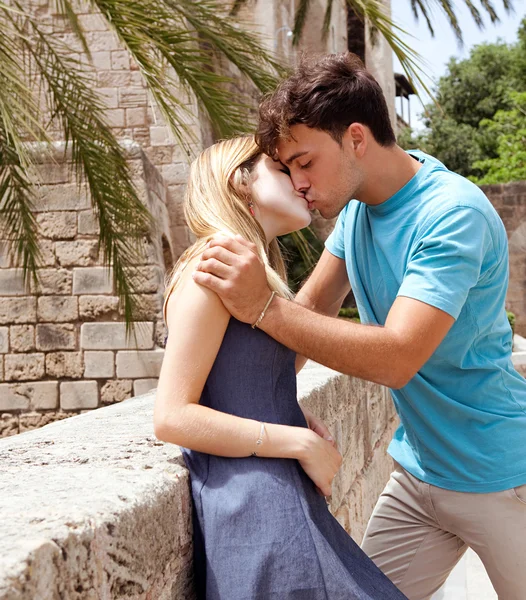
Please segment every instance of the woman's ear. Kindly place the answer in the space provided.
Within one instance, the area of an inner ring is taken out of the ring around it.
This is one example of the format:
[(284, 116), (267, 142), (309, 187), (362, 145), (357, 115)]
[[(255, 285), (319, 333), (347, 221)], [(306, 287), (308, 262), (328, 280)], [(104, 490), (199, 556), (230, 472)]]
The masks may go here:
[(247, 196), (249, 193), (249, 174), (247, 169), (241, 168), (237, 168), (232, 174), (230, 178), (230, 182), (232, 186), (236, 192), (243, 196)]

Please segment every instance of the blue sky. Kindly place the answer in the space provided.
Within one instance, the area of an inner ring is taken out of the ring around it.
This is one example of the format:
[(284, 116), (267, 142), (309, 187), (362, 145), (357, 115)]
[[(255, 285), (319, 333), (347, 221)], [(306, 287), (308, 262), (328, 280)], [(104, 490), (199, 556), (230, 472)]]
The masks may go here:
[[(438, 10), (434, 12), (435, 37), (432, 38), (423, 19), (416, 22), (412, 13), (409, 0), (392, 0), (392, 18), (415, 38), (408, 38), (412, 46), (426, 61), (429, 75), (436, 81), (444, 73), (450, 57), (454, 56), (460, 59), (465, 58), (469, 55), (469, 50), (475, 45), (485, 42), (493, 42), (500, 38), (509, 43), (515, 42), (517, 38), (517, 30), (521, 20), (526, 14), (526, 2), (522, 0), (514, 0), (515, 12), (511, 14), (504, 12), (501, 0), (495, 0), (494, 4), (502, 21), (494, 25), (486, 18), (486, 27), (480, 31), (475, 24), (463, 1), (457, 0), (459, 20), (463, 29), (464, 45), (461, 49), (457, 43), (455, 36), (446, 20)], [(419, 115), (422, 111), (421, 105), (417, 98), (411, 97), (411, 125), (416, 129), (422, 127)], [(395, 58), (395, 72), (402, 72), (401, 67)], [(401, 100), (397, 99), (397, 110)]]

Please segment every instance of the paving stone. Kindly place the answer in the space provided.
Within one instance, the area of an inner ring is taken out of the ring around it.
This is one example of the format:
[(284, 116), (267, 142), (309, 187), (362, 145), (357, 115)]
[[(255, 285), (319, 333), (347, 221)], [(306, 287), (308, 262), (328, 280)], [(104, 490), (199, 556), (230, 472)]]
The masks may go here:
[(98, 235), (100, 231), (98, 221), (96, 215), (91, 210), (78, 212), (78, 233), (82, 235)]
[(162, 291), (164, 275), (163, 268), (156, 266), (135, 267), (130, 275), (130, 283), (136, 293), (156, 293)]
[(90, 205), (87, 186), (84, 184), (79, 187), (77, 184), (64, 184), (56, 185), (40, 186), (37, 193), (37, 199), (33, 207), (34, 212), (65, 211), (72, 211), (84, 209), (88, 209)]
[(128, 87), (119, 89), (119, 105), (121, 108), (134, 109), (132, 108), (146, 107), (148, 102), (147, 92), (146, 88), (140, 87)]
[(19, 415), (19, 429), (20, 433), (40, 428), (46, 425), (73, 416), (69, 413), (59, 411), (57, 412), (44, 412), (46, 413), (33, 412)]
[(111, 52), (111, 70), (125, 70), (130, 69), (130, 56), (128, 51), (124, 50), (115, 50)]
[[(135, 318), (144, 321), (155, 318), (160, 319), (162, 318), (163, 297), (162, 294), (138, 294), (133, 296), (136, 303), (135, 312)], [(120, 311), (121, 315), (124, 315), (124, 311), (123, 307), (120, 307)]]
[(0, 324), (7, 324), (28, 323), (36, 321), (36, 298), (32, 297), (21, 297), (17, 298), (0, 298)]
[(10, 436), (17, 435), (19, 432), (19, 416), (9, 413), (5, 413), (0, 415), (0, 438), (4, 438)]

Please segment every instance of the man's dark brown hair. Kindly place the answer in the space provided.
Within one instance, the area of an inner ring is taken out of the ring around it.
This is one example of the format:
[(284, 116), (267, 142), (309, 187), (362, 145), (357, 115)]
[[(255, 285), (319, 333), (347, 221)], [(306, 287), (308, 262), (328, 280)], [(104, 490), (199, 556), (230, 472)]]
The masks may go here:
[(309, 127), (327, 131), (340, 145), (345, 131), (351, 123), (361, 123), (370, 129), (376, 141), (383, 146), (390, 146), (396, 142), (385, 98), (379, 84), (365, 68), (361, 60), (354, 54), (347, 52), (319, 57), (304, 56), (293, 74), (281, 83), (276, 90), (262, 101), (259, 110), (259, 123), (256, 135), (256, 140), (262, 151), (272, 157), (276, 157), (276, 149), (280, 140), (290, 138), (290, 127), (296, 124), (304, 124)]

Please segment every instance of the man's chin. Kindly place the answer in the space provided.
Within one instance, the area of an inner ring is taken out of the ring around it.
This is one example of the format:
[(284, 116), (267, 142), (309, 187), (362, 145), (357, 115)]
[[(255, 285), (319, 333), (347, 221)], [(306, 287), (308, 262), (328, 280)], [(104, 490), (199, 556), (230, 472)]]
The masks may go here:
[(330, 220), (336, 218), (339, 214), (340, 210), (336, 211), (335, 209), (323, 208), (318, 208), (318, 212), (323, 219)]

